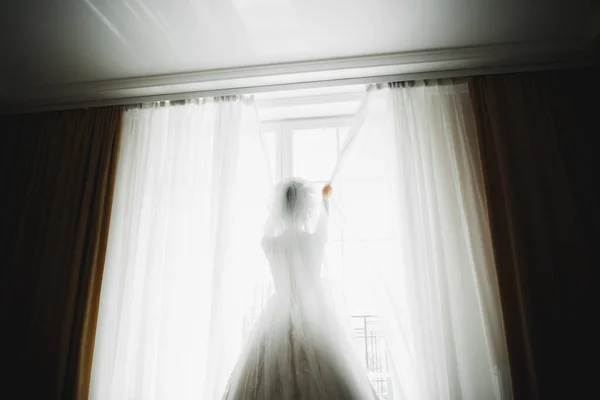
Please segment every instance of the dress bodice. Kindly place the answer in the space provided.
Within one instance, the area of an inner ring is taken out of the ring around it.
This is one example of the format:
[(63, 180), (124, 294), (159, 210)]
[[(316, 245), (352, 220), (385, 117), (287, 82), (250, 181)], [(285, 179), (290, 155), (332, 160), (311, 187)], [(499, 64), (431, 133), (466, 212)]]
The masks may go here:
[(297, 229), (288, 229), (278, 236), (272, 237), (265, 236), (262, 241), (262, 246), (269, 263), (275, 289), (278, 294), (282, 294), (299, 290), (309, 289), (320, 283), (320, 276), (327, 239), (327, 222), (328, 218), (326, 207), (323, 207), (316, 229), (312, 233)]

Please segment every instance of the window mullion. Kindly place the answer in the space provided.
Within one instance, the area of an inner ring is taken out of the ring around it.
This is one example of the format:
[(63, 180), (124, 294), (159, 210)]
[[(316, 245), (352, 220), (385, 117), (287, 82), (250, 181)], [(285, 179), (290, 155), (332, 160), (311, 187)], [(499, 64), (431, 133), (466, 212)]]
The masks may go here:
[(293, 131), (292, 126), (288, 123), (282, 123), (281, 127), (280, 140), (280, 146), (279, 150), (280, 160), (279, 166), (280, 170), (280, 179), (284, 179), (288, 178), (292, 176), (292, 159), (293, 155), (292, 148), (292, 137)]

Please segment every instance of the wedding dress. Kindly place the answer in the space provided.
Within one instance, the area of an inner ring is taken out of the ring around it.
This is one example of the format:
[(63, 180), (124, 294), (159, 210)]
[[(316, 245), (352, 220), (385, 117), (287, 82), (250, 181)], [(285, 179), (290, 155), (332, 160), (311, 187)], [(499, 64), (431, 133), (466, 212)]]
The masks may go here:
[(253, 330), (229, 380), (223, 400), (332, 400), (336, 399), (373, 400), (377, 398), (364, 370), (354, 352), (351, 332), (345, 328), (344, 317), (335, 311), (331, 297), (321, 276), (321, 271), (327, 239), (328, 199), (322, 199), (308, 183), (296, 178), (281, 182), (276, 188), (270, 215), (266, 225), (262, 246), (270, 265), (275, 292), (267, 304)]

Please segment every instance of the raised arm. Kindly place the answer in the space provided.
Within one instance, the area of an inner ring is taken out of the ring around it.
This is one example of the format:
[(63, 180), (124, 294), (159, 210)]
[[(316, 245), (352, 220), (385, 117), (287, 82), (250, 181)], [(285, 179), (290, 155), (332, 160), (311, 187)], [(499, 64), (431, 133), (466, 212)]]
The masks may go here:
[(327, 212), (328, 215), (329, 213), (329, 198), (332, 194), (332, 187), (330, 184), (326, 184), (322, 189), (323, 203)]
[(332, 193), (332, 189), (330, 184), (328, 184), (323, 187), (322, 192), (322, 199), (325, 212), (320, 214), (318, 222), (315, 233), (317, 235), (314, 237), (325, 238), (326, 241), (328, 234), (328, 228), (329, 212), (329, 198)]

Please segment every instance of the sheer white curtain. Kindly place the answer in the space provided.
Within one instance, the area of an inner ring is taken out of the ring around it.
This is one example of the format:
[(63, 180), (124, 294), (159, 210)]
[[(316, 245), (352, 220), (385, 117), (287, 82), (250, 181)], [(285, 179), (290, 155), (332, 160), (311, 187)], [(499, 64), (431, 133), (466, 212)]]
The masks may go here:
[(90, 393), (92, 399), (219, 399), (239, 353), (249, 315), (262, 306), (262, 298), (252, 291), (265, 280), (267, 270), (259, 244), (266, 213), (266, 201), (270, 187), (267, 168), (261, 148), (255, 111), (250, 99), (234, 98), (190, 101), (174, 105), (153, 105), (125, 111), (107, 256), (103, 281)]
[(507, 399), (511, 397), (507, 358), (501, 319), (494, 264), (470, 101), (466, 85), (444, 82), (430, 83), (398, 84), (370, 91), (366, 119), (335, 179), (333, 201), (346, 239), (330, 243), (330, 265), (340, 264), (336, 259), (343, 258), (344, 270), (338, 273), (349, 307), (365, 307), (367, 313), (381, 316), (384, 323), (385, 337), (392, 364), (393, 398), (414, 400), (445, 399)]
[[(260, 140), (258, 123), (251, 99), (221, 98), (131, 109), (125, 113), (106, 264), (102, 289), (91, 386), (91, 399), (188, 399), (219, 400), (250, 327), (271, 293), (269, 272), (260, 244), (272, 182)], [(383, 322), (386, 347), (380, 350), (389, 353), (394, 400), (510, 399), (506, 354), (470, 102), (464, 84), (419, 84), (371, 89), (361, 116), (365, 121), (348, 150), (342, 150), (334, 186), (326, 271), (343, 309), (352, 315), (378, 315)]]

